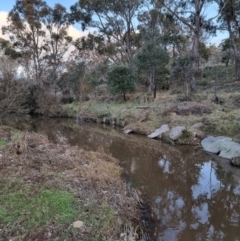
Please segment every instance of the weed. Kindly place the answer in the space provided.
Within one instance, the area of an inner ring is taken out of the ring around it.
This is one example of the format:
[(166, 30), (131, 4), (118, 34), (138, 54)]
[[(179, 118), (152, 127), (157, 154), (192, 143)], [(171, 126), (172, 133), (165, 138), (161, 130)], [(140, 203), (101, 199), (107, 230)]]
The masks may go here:
[(182, 133), (181, 139), (187, 139), (191, 137), (192, 137), (192, 133), (186, 130), (185, 129)]
[(19, 139), (20, 135), (20, 131), (14, 130), (12, 134), (11, 135), (11, 141), (13, 141), (13, 142)]

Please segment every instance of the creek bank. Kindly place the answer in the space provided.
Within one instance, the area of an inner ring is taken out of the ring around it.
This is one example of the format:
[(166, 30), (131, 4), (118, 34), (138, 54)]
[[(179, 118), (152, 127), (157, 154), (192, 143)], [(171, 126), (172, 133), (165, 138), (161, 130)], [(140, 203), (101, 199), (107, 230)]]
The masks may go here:
[[(203, 124), (201, 123), (197, 123), (193, 125), (188, 129), (183, 126), (177, 126), (169, 127), (169, 125), (165, 124), (164, 124), (159, 128), (158, 128), (150, 134), (147, 135), (148, 138), (153, 139), (159, 139), (169, 144), (176, 145), (200, 145), (201, 140), (203, 135), (202, 131), (199, 129), (201, 128)], [(126, 134), (135, 133), (142, 134), (135, 130), (130, 129), (126, 129), (128, 128), (127, 126), (124, 130), (125, 135)]]
[[(137, 226), (141, 225), (140, 218), (140, 212), (137, 206), (142, 200), (138, 191), (133, 189), (129, 190), (121, 177), (123, 170), (116, 159), (103, 153), (95, 152), (88, 152), (66, 144), (52, 144), (45, 136), (35, 133), (19, 132), (9, 127), (0, 127), (0, 138), (6, 142), (0, 149), (0, 202), (1, 210), (7, 210), (0, 215), (0, 239), (29, 240), (92, 240), (134, 240), (138, 240), (135, 230)], [(59, 209), (48, 205), (59, 200)], [(76, 228), (76, 223), (82, 226)], [(49, 215), (44, 214), (46, 211)]]
[[(204, 134), (200, 129), (203, 125), (203, 123), (197, 123), (193, 125), (187, 130), (185, 126), (178, 126), (170, 128), (166, 123), (152, 133), (148, 135), (148, 138), (153, 139), (160, 139), (169, 144), (174, 145), (178, 144), (181, 145), (195, 145), (200, 146), (207, 152), (209, 152), (219, 156), (220, 157), (230, 160), (230, 164), (234, 166), (240, 167), (240, 144), (232, 140), (232, 138), (223, 136), (208, 136), (204, 138)], [(135, 132), (130, 129), (126, 129), (123, 133), (128, 134)]]
[[(195, 101), (187, 101), (179, 102), (178, 96), (166, 96), (152, 103), (136, 103), (132, 102), (122, 103), (111, 103), (89, 102), (83, 103), (79, 112), (79, 116), (83, 115), (87, 113), (93, 117), (94, 117), (94, 122), (108, 124), (121, 127), (126, 134), (134, 133), (148, 136), (148, 138), (156, 139), (160, 139), (165, 142), (172, 145), (184, 145), (201, 146), (201, 141), (209, 135), (224, 136), (231, 136), (236, 140), (240, 140), (239, 131), (240, 110), (219, 105), (218, 105), (211, 101), (213, 97), (210, 95), (205, 97), (200, 103)], [(68, 109), (74, 110), (75, 106), (70, 104), (67, 108)], [(228, 101), (232, 104), (230, 96)]]

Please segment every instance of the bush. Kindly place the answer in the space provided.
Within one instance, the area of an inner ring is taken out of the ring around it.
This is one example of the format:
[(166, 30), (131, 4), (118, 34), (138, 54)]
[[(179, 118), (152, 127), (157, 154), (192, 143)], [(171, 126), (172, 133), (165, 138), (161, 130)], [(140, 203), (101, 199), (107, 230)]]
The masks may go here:
[(122, 94), (125, 101), (126, 101), (126, 93), (130, 93), (134, 91), (134, 85), (135, 79), (130, 70), (130, 69), (124, 66), (114, 66), (108, 74), (107, 84), (109, 89), (112, 94)]

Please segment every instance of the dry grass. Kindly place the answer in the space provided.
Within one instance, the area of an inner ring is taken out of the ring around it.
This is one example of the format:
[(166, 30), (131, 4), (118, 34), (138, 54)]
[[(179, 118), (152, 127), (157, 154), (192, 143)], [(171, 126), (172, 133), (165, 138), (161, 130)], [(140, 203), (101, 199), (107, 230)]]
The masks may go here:
[(223, 85), (224, 88), (217, 87), (217, 95), (219, 99), (219, 103), (214, 102), (215, 98), (215, 88), (200, 89), (188, 97), (189, 101), (186, 101), (183, 88), (179, 86), (175, 86), (169, 91), (157, 92), (157, 98), (153, 101), (147, 93), (136, 93), (129, 96), (130, 97), (129, 101), (122, 103), (115, 102), (113, 101), (108, 103), (99, 101), (90, 101), (84, 103), (81, 110), (84, 114), (86, 112), (92, 114), (100, 119), (104, 117), (120, 119), (125, 123), (124, 129), (130, 129), (139, 134), (147, 135), (164, 124), (169, 124), (170, 127), (181, 125), (189, 128), (194, 124), (198, 122), (203, 122), (205, 126), (200, 130), (204, 132), (202, 136), (210, 134), (215, 135), (227, 135), (232, 137), (237, 140), (240, 140), (240, 134), (238, 134), (240, 129), (239, 123), (240, 119), (239, 109), (240, 103), (240, 95), (237, 87), (240, 85), (237, 81), (233, 86), (232, 82), (226, 90), (225, 85)]
[[(64, 144), (58, 145), (50, 143), (45, 136), (32, 133), (17, 133), (1, 152), (0, 163), (0, 169), (1, 183), (5, 183), (3, 189), (8, 191), (4, 194), (7, 195), (15, 190), (7, 188), (6, 183), (21, 183), (19, 187), (23, 190), (28, 190), (28, 186), (35, 190), (38, 196), (38, 190), (63, 190), (73, 195), (76, 202), (79, 207), (77, 217), (85, 222), (84, 229), (79, 230), (73, 229), (71, 225), (74, 220), (62, 224), (49, 222), (42, 225), (37, 226), (30, 230), (25, 227), (24, 224), (9, 223), (8, 225), (0, 224), (0, 239), (7, 240), (17, 236), (17, 240), (125, 240), (137, 240), (135, 233), (138, 233), (139, 228), (133, 228), (140, 224), (140, 214), (137, 205), (142, 202), (138, 192), (134, 190), (129, 190), (121, 178), (122, 169), (118, 164), (117, 160), (103, 153), (92, 152), (88, 152)], [(127, 229), (134, 231), (131, 235), (124, 233), (124, 224), (128, 224)], [(88, 207), (88, 213), (84, 207)]]

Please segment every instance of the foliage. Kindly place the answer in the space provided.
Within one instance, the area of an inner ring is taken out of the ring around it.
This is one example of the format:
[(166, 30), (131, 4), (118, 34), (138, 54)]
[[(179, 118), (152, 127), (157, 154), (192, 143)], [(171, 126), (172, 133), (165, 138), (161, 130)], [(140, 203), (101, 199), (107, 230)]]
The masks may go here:
[(194, 73), (193, 65), (194, 57), (190, 56), (182, 56), (184, 57), (180, 57), (175, 60), (172, 65), (172, 77), (176, 78), (177, 79), (186, 84), (186, 96), (190, 95), (189, 94), (189, 89), (190, 81)]
[(11, 45), (5, 49), (5, 53), (15, 58), (19, 57), (18, 61), (24, 69), (29, 79), (32, 79), (33, 83), (43, 85), (46, 89), (53, 88), (56, 92), (56, 80), (59, 74), (61, 63), (63, 60), (65, 54), (69, 49), (72, 39), (68, 36), (67, 31), (69, 24), (67, 11), (66, 13), (66, 8), (59, 4), (55, 4), (54, 8), (50, 8), (43, 0), (35, 0), (29, 1), (23, 0), (17, 0), (13, 8), (9, 13), (8, 18), (8, 25), (2, 28), (3, 34), (8, 34)]
[(233, 55), (232, 51), (231, 42), (229, 38), (222, 40), (221, 45), (220, 43), (220, 47), (222, 52), (222, 63), (225, 63), (226, 66), (228, 66), (230, 61), (232, 61), (234, 56)]
[(135, 79), (130, 69), (124, 66), (114, 66), (110, 71), (108, 74), (108, 79), (107, 83), (110, 91), (112, 94), (122, 94), (125, 101), (126, 101), (126, 93), (129, 93), (134, 91), (134, 85)]
[(138, 72), (140, 73), (148, 79), (150, 88), (153, 93), (154, 98), (156, 97), (156, 93), (157, 87), (158, 86), (163, 83), (166, 78), (168, 71), (166, 67), (168, 63), (169, 59), (168, 53), (163, 49), (161, 45), (154, 42), (147, 42), (143, 47), (136, 57), (136, 64)]
[(100, 53), (104, 54), (109, 57), (113, 61), (120, 61), (131, 65), (134, 54), (140, 46), (139, 39), (139, 35), (136, 31), (137, 29), (135, 26), (134, 21), (140, 13), (145, 1), (133, 0), (132, 1), (126, 0), (121, 1), (115, 0), (108, 0), (104, 1), (98, 0), (94, 1), (90, 0), (78, 0), (76, 4), (71, 7), (71, 20), (74, 22), (81, 22), (83, 29), (84, 29), (88, 26), (97, 29), (97, 34), (95, 36), (91, 34), (83, 40), (78, 41), (78, 44), (81, 48), (86, 47), (90, 48), (95, 45)]
[(93, 89), (97, 88), (99, 85), (105, 83), (107, 79), (107, 74), (109, 71), (110, 65), (109, 60), (106, 59), (101, 62), (94, 68), (89, 71), (88, 72), (85, 77), (87, 82), (91, 85)]
[(85, 69), (86, 67), (84, 62), (80, 61), (69, 61), (66, 67), (66, 70), (59, 79), (58, 84), (59, 89), (61, 89), (63, 96), (67, 97), (72, 96), (75, 98), (76, 98), (79, 96), (80, 92), (79, 85), (80, 87), (80, 82), (84, 80), (83, 79), (85, 73)]

